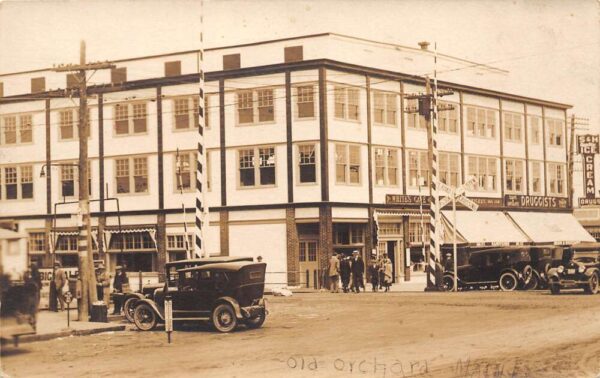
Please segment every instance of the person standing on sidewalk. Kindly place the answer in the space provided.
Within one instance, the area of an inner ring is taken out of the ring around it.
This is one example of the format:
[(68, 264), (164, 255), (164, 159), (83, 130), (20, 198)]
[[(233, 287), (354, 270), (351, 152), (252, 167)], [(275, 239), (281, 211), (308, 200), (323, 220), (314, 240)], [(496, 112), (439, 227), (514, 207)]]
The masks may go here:
[(340, 266), (340, 273), (342, 284), (342, 288), (344, 293), (348, 293), (349, 289), (350, 280), (351, 274), (351, 265), (350, 260), (347, 256), (339, 255), (343, 257), (341, 257)]
[(331, 293), (339, 293), (339, 285), (338, 280), (339, 282), (340, 266), (340, 262), (335, 252), (329, 260), (329, 269), (330, 289)]
[(393, 278), (393, 272), (391, 260), (388, 258), (386, 254), (384, 254), (383, 259), (383, 268), (382, 270), (384, 274), (384, 283), (385, 291), (388, 292), (392, 284)]
[(128, 286), (129, 282), (128, 278), (122, 266), (116, 266), (116, 274), (113, 283), (113, 288), (115, 292), (114, 299), (114, 308), (113, 315), (120, 315), (124, 296), (123, 294), (124, 290), (124, 285)]
[(353, 251), (352, 268), (352, 273), (353, 289), (355, 293), (359, 293), (362, 286), (364, 289), (363, 277), (365, 268), (364, 263), (360, 256), (359, 252), (357, 250)]
[(371, 261), (369, 266), (369, 270), (370, 278), (372, 286), (372, 290), (373, 292), (377, 292), (378, 291), (379, 281), (379, 269), (380, 271), (379, 260), (375, 258), (377, 257), (374, 255), (372, 255)]
[(104, 264), (99, 264), (96, 270), (97, 294), (98, 300), (103, 300), (108, 306), (109, 298), (109, 292), (107, 295), (106, 293), (110, 286), (110, 282), (108, 274), (105, 269)]
[(56, 294), (59, 301), (60, 307), (60, 311), (64, 311), (65, 303), (63, 291), (64, 287), (67, 282), (67, 278), (66, 273), (61, 267), (61, 263), (57, 261), (55, 264), (55, 273), (53, 278), (56, 289)]

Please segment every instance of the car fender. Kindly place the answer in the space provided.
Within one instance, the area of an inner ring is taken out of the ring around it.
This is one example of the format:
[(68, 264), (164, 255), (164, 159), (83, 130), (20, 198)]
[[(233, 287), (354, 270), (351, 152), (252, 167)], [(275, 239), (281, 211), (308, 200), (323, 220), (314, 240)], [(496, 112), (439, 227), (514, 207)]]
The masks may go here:
[(239, 303), (233, 298), (228, 296), (224, 296), (226, 297), (221, 297), (215, 302), (215, 306), (213, 308), (220, 304), (225, 303), (230, 304), (233, 308), (235, 312), (237, 318), (242, 319), (243, 317)]
[(165, 320), (164, 314), (164, 310), (160, 308), (156, 302), (150, 299), (143, 298), (136, 302), (136, 307), (141, 304), (144, 303), (149, 305), (155, 312), (158, 315), (161, 320)]
[(133, 298), (144, 299), (145, 299), (145, 296), (143, 294), (135, 292), (131, 293), (127, 293), (124, 298), (123, 303), (129, 299)]
[(596, 274), (600, 274), (597, 272), (599, 272), (598, 268), (588, 268), (590, 269), (586, 269), (584, 273), (586, 275), (584, 276), (591, 277), (594, 273)]
[(504, 274), (506, 273), (510, 273), (514, 274), (517, 278), (518, 280), (522, 280), (522, 274), (519, 273), (516, 269), (510, 268), (506, 268), (501, 271), (499, 276), (498, 277), (498, 278)]
[(559, 279), (559, 274), (557, 268), (550, 268), (547, 273), (547, 279), (548, 281), (553, 278), (558, 279)]

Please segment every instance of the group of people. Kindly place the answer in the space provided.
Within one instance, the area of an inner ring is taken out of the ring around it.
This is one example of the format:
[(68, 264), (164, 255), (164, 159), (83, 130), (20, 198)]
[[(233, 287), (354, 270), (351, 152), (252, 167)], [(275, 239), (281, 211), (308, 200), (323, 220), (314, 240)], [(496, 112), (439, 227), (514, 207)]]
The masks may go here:
[[(341, 253), (334, 253), (330, 259), (329, 266), (330, 291), (333, 293), (339, 293), (339, 282), (341, 278), (342, 289), (345, 294), (351, 291), (355, 293), (359, 293), (361, 288), (366, 291), (364, 282), (365, 264), (359, 252), (355, 250), (350, 257)], [(378, 258), (373, 254), (369, 267), (369, 273), (374, 292), (385, 287), (385, 291), (389, 291), (393, 277), (391, 261), (384, 252), (384, 255)]]

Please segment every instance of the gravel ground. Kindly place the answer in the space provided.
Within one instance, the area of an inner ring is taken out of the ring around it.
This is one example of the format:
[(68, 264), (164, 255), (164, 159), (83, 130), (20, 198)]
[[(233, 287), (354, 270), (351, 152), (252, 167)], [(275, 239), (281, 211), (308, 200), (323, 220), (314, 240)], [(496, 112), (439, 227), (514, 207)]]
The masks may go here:
[(138, 332), (132, 328), (122, 332), (61, 339), (22, 345), (19, 349), (5, 347), (2, 352), (2, 372), (11, 377), (83, 377), (124, 376), (189, 377), (526, 377), (597, 377), (600, 373), (600, 297), (576, 294), (550, 295), (546, 292), (503, 292), (484, 291), (459, 293), (423, 293), (299, 294), (289, 298), (269, 297), (270, 313), (263, 328), (256, 330), (241, 329), (231, 334), (218, 334), (202, 326), (182, 326), (173, 335), (173, 343), (169, 345), (164, 331)]

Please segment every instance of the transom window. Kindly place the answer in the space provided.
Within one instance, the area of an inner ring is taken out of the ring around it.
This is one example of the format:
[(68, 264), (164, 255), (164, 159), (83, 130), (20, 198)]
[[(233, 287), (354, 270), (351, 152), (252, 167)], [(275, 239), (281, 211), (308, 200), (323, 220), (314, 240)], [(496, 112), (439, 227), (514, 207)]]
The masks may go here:
[(390, 125), (396, 126), (397, 122), (397, 95), (394, 93), (389, 93), (381, 91), (373, 91), (373, 119), (375, 124)]
[(497, 111), (489, 109), (479, 108), (470, 106), (466, 108), (467, 114), (467, 131), (468, 135), (489, 138), (495, 138), (496, 134), (496, 117)]
[(391, 148), (377, 147), (374, 149), (375, 159), (375, 185), (380, 186), (398, 186), (398, 150)]
[(148, 162), (147, 157), (133, 157), (129, 158), (115, 159), (117, 193), (121, 194), (130, 193), (148, 193)]
[(485, 157), (468, 156), (468, 166), (469, 174), (476, 178), (476, 186), (475, 190), (480, 191), (497, 191), (497, 158)]
[(350, 87), (338, 86), (334, 86), (334, 96), (335, 110), (334, 114), (335, 118), (350, 120), (359, 120), (359, 89)]
[(269, 186), (275, 185), (275, 147), (258, 147), (254, 148), (238, 150), (239, 182), (240, 187)]
[(504, 112), (503, 114), (504, 128), (505, 133), (504, 137), (507, 141), (522, 142), (522, 118), (523, 118), (521, 114)]
[(428, 151), (418, 151), (412, 150), (408, 152), (408, 166), (409, 172), (408, 183), (410, 187), (415, 188), (422, 186), (429, 187), (429, 170)]
[(506, 183), (506, 191), (511, 192), (522, 193), (523, 191), (524, 174), (523, 161), (517, 160), (508, 159), (505, 161)]
[(344, 144), (336, 144), (335, 147), (336, 171), (336, 183), (355, 184), (360, 184), (360, 146)]
[(297, 109), (297, 118), (315, 118), (315, 106), (314, 85), (303, 85), (296, 87)]
[(248, 124), (268, 122), (274, 121), (274, 88), (264, 88), (266, 89), (246, 90), (237, 92), (237, 96), (238, 124)]
[(147, 102), (139, 102), (137, 103), (124, 103), (116, 104), (114, 108), (115, 128), (115, 135), (129, 135), (147, 133)]
[(315, 144), (298, 145), (299, 180), (300, 183), (316, 183), (316, 156), (315, 152), (316, 146)]

